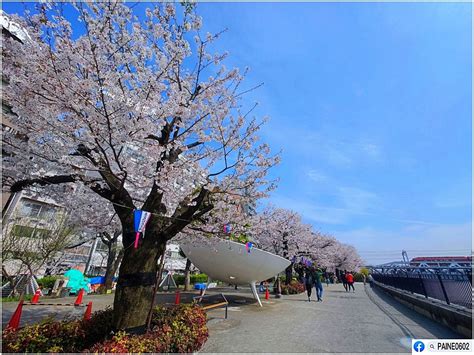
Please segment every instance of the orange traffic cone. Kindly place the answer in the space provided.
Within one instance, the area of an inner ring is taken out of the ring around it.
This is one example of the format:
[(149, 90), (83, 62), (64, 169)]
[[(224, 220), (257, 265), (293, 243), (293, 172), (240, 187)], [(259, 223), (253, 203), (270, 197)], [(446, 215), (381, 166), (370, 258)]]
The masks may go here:
[(175, 301), (175, 305), (179, 305), (180, 303), (180, 292), (178, 289), (176, 292)]
[(269, 300), (270, 296), (269, 295), (269, 291), (267, 286), (265, 294), (265, 299), (268, 300)]
[(33, 297), (32, 296), (31, 304), (37, 304), (39, 300), (41, 293), (42, 292), (38, 289), (35, 293)]
[(85, 320), (89, 320), (91, 318), (92, 306), (92, 302), (89, 302), (87, 306), (86, 311), (85, 311), (83, 319)]
[(13, 315), (8, 324), (7, 329), (17, 330), (19, 326), (22, 312), (23, 302), (24, 302), (23, 299), (21, 299)]
[(82, 302), (84, 291), (84, 289), (80, 289), (80, 290), (74, 304), (75, 306), (79, 306), (83, 303)]

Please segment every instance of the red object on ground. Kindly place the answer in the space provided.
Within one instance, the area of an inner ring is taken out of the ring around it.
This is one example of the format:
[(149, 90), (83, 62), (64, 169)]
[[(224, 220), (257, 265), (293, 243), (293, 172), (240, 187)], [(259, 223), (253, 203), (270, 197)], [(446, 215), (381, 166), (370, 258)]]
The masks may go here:
[(39, 300), (41, 293), (42, 292), (38, 289), (35, 293), (33, 297), (32, 296), (31, 304), (37, 304)]
[(76, 306), (78, 306), (82, 304), (83, 295), (84, 293), (84, 289), (80, 289), (79, 293), (78, 294), (77, 298), (74, 304)]
[(10, 329), (17, 330), (19, 326), (22, 312), (23, 302), (25, 301), (21, 300), (20, 301), (17, 307), (17, 308), (14, 313), (8, 324), (7, 329)]
[(270, 296), (269, 298), (269, 291), (267, 286), (265, 294), (265, 299), (268, 300), (269, 300)]
[(180, 303), (180, 292), (178, 289), (176, 292), (175, 301), (175, 305), (179, 305)]
[(91, 318), (92, 308), (92, 302), (89, 302), (87, 306), (86, 311), (85, 311), (83, 319), (85, 320), (89, 320)]

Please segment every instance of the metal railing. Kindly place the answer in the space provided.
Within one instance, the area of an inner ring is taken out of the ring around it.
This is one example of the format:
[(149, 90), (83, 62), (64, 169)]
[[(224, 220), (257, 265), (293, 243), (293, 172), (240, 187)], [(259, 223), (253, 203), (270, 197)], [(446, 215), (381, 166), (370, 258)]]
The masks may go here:
[(392, 267), (388, 268), (372, 268), (372, 276), (375, 281), (403, 290), (429, 298), (437, 299), (448, 304), (460, 305), (467, 308), (472, 309), (473, 294), (472, 283), (472, 268), (449, 268), (435, 267), (431, 268), (413, 267)]

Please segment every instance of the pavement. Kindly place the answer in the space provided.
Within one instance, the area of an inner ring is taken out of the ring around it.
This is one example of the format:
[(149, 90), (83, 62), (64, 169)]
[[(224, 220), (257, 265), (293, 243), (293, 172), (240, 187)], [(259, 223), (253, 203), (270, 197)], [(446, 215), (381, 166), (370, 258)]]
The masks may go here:
[(229, 319), (225, 320), (215, 311), (209, 313), (209, 321), (210, 337), (200, 352), (264, 352), (269, 353), (292, 352), (303, 352), (388, 353), (411, 353), (411, 338), (459, 338), (460, 336), (449, 329), (422, 316), (397, 302), (381, 292), (357, 282), (354, 293), (345, 291), (341, 284), (324, 286), (323, 302), (308, 302), (305, 294), (285, 296), (281, 299), (272, 298), (264, 303), (262, 308), (255, 305), (244, 306), (233, 306), (229, 308)]
[[(411, 338), (459, 338), (460, 336), (449, 329), (409, 309), (378, 290), (356, 283), (354, 293), (345, 291), (341, 284), (324, 286), (323, 302), (308, 302), (305, 294), (284, 296), (278, 300), (272, 295), (268, 301), (261, 295), (263, 307), (258, 307), (248, 288), (233, 289), (229, 288), (208, 290), (208, 294), (224, 293), (229, 302), (228, 319), (224, 318), (224, 309), (215, 309), (208, 312), (208, 324), (210, 337), (200, 352), (265, 352), (269, 353), (290, 352), (346, 352), (365, 353), (376, 352), (405, 353), (410, 352)], [(28, 306), (23, 307), (21, 326), (39, 321), (47, 317), (58, 319), (82, 316), (86, 307), (40, 306)], [(113, 295), (85, 295), (83, 303), (93, 302), (93, 311), (110, 307), (113, 302)], [(16, 301), (2, 304), (2, 322), (5, 326), (17, 306)], [(157, 303), (174, 303), (175, 293), (157, 293)], [(42, 303), (74, 303), (74, 296), (62, 299), (47, 300), (41, 299)], [(190, 302), (197, 292), (188, 292), (181, 295), (181, 302)]]

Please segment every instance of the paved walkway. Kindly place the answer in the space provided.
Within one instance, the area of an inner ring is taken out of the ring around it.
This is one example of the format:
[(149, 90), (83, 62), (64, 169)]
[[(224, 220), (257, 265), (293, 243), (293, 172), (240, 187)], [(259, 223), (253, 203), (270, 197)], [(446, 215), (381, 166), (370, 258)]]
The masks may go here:
[(361, 284), (356, 284), (356, 293), (347, 293), (340, 284), (324, 286), (323, 302), (308, 302), (305, 295), (285, 296), (282, 300), (272, 299), (266, 301), (262, 309), (253, 305), (229, 308), (229, 320), (222, 320), (222, 315), (214, 311), (209, 321), (210, 337), (201, 352), (357, 352), (361, 353), (374, 352), (410, 352), (411, 338), (459, 338), (456, 333), (412, 311), (381, 293)]
[[(269, 301), (261, 300), (265, 307), (259, 308), (252, 297), (249, 289), (235, 290), (231, 288), (213, 290), (209, 293), (223, 292), (230, 301), (229, 316), (225, 321), (223, 309), (216, 309), (208, 313), (210, 336), (201, 352), (356, 352), (360, 353), (375, 352), (410, 352), (411, 338), (459, 338), (457, 334), (405, 307), (379, 291), (357, 284), (355, 293), (347, 293), (339, 283), (335, 285), (324, 286), (323, 302), (308, 302), (305, 295), (284, 296), (280, 300), (272, 297)], [(51, 316), (58, 319), (66, 317), (81, 317), (86, 308), (46, 306), (24, 306), (21, 325), (29, 324)], [(84, 297), (84, 303), (93, 301), (93, 310), (104, 309), (113, 303), (113, 295), (89, 295)], [(9, 302), (3, 304), (2, 320), (4, 325), (8, 322), (18, 303)], [(157, 303), (174, 303), (174, 293), (162, 294), (157, 295)], [(182, 302), (189, 302), (195, 293), (182, 294)], [(55, 299), (57, 303), (74, 302), (74, 296), (66, 299)]]

